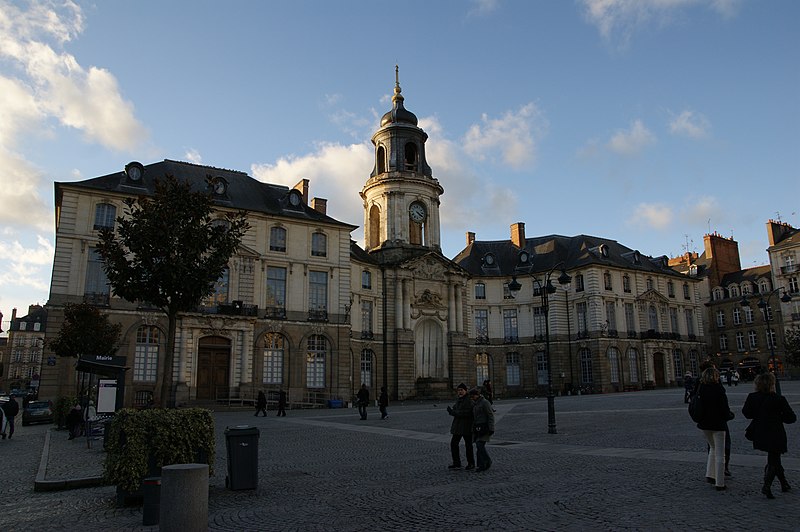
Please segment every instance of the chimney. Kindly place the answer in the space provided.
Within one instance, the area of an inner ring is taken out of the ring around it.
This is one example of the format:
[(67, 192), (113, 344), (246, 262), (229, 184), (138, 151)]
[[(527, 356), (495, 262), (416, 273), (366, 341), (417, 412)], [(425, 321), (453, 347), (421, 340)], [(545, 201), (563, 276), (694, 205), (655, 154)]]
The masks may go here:
[(519, 248), (525, 248), (525, 224), (522, 222), (518, 222), (511, 225), (511, 240), (514, 245)]
[(783, 240), (794, 228), (790, 225), (788, 223), (777, 221), (771, 219), (766, 223), (770, 247), (774, 246)]
[(741, 266), (739, 253), (738, 244), (733, 238), (726, 238), (715, 232), (713, 233), (704, 235), (705, 258), (711, 261), (709, 277), (712, 286), (718, 286), (723, 276), (741, 270)]
[(466, 245), (468, 246), (474, 242), (475, 238), (475, 232), (466, 232)]
[(311, 208), (323, 214), (326, 214), (327, 199), (319, 198), (314, 197), (311, 201)]
[(302, 193), (303, 203), (307, 205), (308, 204), (309, 184), (309, 179), (302, 179), (292, 188), (298, 190)]
[(12, 309), (11, 321), (12, 325), (15, 320), (17, 315), (17, 309), (15, 308)]

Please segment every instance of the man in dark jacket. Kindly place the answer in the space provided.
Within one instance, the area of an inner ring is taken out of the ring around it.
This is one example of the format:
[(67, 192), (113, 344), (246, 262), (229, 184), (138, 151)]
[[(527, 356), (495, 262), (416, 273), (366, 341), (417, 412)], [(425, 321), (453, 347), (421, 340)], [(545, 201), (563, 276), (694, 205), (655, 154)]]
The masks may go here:
[(453, 407), (448, 406), (447, 411), (453, 418), (450, 431), (452, 435), (450, 445), (452, 458), (452, 462), (448, 469), (461, 469), (461, 464), (459, 442), (463, 437), (465, 445), (465, 451), (467, 462), (466, 470), (471, 470), (475, 468), (474, 450), (472, 445), (473, 413), (473, 406), (467, 395), (467, 387), (464, 383), (460, 383), (457, 387), (457, 398)]
[[(19, 405), (16, 401), (13, 395), (11, 395), (6, 403), (3, 403), (1, 407), (2, 408), (6, 418), (9, 430), (8, 435), (9, 440), (13, 436), (14, 430), (15, 425), (14, 424), (15, 418), (19, 411)], [(6, 437), (5, 433), (3, 433), (2, 438), (5, 439)]]
[(364, 382), (361, 387), (357, 394), (357, 401), (359, 414), (361, 420), (367, 420), (367, 407), (369, 403), (369, 390)]

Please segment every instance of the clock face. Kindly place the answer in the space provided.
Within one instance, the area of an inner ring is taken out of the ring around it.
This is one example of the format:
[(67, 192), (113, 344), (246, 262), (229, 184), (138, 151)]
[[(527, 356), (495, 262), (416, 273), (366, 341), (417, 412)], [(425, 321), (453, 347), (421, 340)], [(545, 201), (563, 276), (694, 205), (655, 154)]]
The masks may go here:
[(139, 181), (142, 176), (142, 167), (137, 163), (131, 163), (126, 166), (126, 171), (128, 178), (132, 181)]
[(519, 259), (522, 264), (527, 263), (529, 259), (529, 256), (527, 252), (526, 251), (522, 251), (519, 255)]
[(294, 192), (290, 192), (289, 198), (290, 204), (294, 206), (298, 206), (300, 203), (300, 197), (299, 193)]
[(224, 181), (220, 180), (217, 180), (214, 184), (214, 192), (219, 195), (221, 195), (225, 193), (225, 189), (226, 189)]
[(412, 221), (419, 223), (423, 222), (426, 218), (426, 213), (424, 205), (420, 203), (416, 202), (410, 205), (409, 210), (409, 214)]

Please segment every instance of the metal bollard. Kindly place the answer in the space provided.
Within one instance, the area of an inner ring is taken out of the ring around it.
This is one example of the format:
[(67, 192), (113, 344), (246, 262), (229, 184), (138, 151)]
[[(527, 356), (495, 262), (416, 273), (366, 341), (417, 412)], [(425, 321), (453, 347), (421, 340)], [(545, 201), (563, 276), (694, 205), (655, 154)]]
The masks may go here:
[(151, 526), (159, 524), (160, 506), (161, 477), (148, 477), (143, 480), (143, 526)]

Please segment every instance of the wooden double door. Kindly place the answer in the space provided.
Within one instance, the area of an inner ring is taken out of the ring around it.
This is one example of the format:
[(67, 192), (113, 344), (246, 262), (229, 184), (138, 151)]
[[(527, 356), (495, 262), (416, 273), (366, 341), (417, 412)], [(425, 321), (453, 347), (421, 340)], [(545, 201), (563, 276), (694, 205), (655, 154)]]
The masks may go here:
[(196, 392), (196, 399), (214, 400), (221, 396), (228, 397), (230, 384), (229, 380), (230, 374), (231, 343), (229, 339), (217, 336), (201, 338), (198, 348), (198, 362)]

